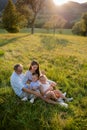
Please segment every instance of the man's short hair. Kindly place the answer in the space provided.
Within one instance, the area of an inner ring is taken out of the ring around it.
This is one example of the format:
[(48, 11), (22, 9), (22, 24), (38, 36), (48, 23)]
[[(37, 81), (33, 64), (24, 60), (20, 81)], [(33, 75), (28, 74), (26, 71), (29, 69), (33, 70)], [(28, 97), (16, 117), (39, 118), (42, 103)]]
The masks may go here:
[(15, 66), (14, 64), (14, 69), (16, 72), (19, 66), (22, 67), (23, 67), (22, 64), (17, 64)]

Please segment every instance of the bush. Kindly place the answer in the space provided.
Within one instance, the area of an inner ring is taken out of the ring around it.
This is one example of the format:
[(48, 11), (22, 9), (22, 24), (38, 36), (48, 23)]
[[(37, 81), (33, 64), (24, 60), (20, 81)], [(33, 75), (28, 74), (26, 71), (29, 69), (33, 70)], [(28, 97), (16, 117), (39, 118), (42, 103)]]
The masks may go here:
[(19, 32), (19, 27), (14, 27), (12, 28), (6, 28), (7, 31), (11, 33), (15, 33)]
[(4, 55), (4, 51), (2, 50), (0, 50), (0, 56), (3, 56)]

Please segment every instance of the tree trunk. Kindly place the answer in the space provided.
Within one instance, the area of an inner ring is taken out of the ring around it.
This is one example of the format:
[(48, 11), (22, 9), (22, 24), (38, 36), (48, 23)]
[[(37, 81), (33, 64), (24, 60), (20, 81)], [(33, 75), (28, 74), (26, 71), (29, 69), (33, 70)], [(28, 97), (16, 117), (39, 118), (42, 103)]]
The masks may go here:
[(34, 25), (32, 25), (31, 30), (31, 34), (34, 34)]
[(31, 34), (34, 34), (34, 27), (35, 21), (37, 14), (35, 14), (33, 20), (32, 18), (31, 27)]
[(54, 35), (56, 30), (54, 26), (53, 33), (54, 33)]

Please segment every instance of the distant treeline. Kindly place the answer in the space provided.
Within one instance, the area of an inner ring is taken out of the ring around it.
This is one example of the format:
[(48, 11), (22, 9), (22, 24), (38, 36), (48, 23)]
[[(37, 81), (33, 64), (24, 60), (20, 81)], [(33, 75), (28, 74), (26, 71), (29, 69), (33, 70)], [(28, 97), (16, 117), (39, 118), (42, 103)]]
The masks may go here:
[[(26, 27), (31, 28), (31, 32), (33, 35), (34, 31), (34, 27), (39, 28), (44, 28), (48, 30), (53, 29), (53, 30), (55, 34), (56, 29), (60, 29), (64, 28), (68, 29), (72, 29), (73, 26), (73, 33), (80, 35), (86, 35), (87, 33), (86, 24), (87, 26), (86, 21), (87, 3), (81, 4), (74, 2), (70, 2), (60, 7), (54, 5), (53, 0), (33, 0), (32, 1), (30, 0), (20, 1), (22, 0), (15, 1), (17, 0), (11, 1), (13, 0), (5, 0), (4, 3), (4, 8), (2, 12), (1, 13), (0, 26), (1, 28), (5, 28), (8, 32), (19, 32), (19, 29), (22, 28)], [(77, 24), (79, 20), (80, 18), (80, 24)], [(3, 3), (2, 0), (1, 2)], [(2, 3), (1, 5), (3, 5)]]

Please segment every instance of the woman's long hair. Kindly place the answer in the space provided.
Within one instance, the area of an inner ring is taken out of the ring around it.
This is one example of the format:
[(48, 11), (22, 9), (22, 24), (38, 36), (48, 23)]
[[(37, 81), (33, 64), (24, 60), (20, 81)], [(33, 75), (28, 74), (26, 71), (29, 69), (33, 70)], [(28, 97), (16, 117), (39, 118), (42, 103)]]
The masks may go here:
[(29, 70), (31, 70), (33, 65), (37, 65), (38, 67), (36, 71), (34, 72), (38, 74), (38, 76), (40, 76), (39, 65), (39, 63), (38, 62), (34, 60), (35, 61), (32, 61), (30, 65)]

